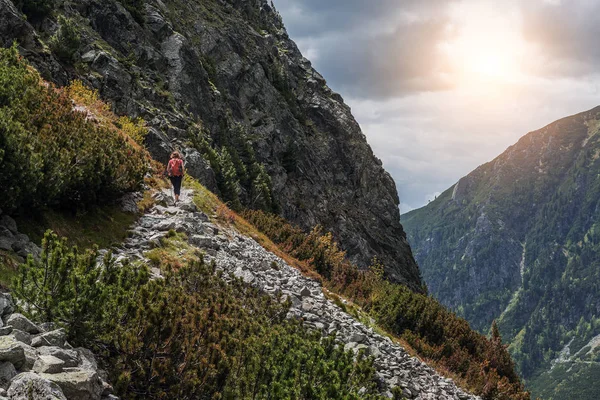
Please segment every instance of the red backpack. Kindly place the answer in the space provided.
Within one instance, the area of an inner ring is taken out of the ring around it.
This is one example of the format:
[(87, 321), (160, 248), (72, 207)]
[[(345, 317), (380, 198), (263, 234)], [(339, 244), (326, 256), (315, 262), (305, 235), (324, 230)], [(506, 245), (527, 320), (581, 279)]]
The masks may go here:
[(183, 160), (179, 159), (171, 159), (169, 162), (170, 171), (172, 176), (182, 176), (183, 174)]

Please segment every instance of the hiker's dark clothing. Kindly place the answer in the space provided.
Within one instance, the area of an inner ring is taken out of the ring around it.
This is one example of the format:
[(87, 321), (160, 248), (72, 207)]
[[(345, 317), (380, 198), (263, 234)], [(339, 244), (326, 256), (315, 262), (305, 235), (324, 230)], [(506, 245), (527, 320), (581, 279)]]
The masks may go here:
[(171, 176), (170, 179), (174, 189), (174, 194), (176, 195), (180, 195), (181, 187), (183, 176)]

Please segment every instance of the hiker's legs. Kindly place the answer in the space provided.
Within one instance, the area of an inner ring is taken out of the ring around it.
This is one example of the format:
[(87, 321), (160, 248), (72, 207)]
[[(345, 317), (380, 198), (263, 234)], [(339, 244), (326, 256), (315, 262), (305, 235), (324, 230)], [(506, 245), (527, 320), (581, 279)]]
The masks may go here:
[(175, 201), (178, 202), (179, 200), (181, 188), (182, 180), (183, 176), (175, 176), (171, 178), (171, 180), (173, 185)]

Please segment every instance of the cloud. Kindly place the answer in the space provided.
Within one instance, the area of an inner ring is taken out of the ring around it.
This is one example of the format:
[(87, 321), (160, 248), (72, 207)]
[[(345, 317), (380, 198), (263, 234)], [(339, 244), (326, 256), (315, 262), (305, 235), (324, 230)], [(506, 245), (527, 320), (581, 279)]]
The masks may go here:
[(397, 185), (403, 213), (410, 209), (425, 205), (431, 194), (444, 191), (481, 164), (490, 161), (528, 132), (539, 129), (557, 119), (593, 108), (600, 103), (600, 76), (587, 79), (577, 80), (571, 78), (535, 79), (497, 98), (483, 92), (478, 97), (459, 89), (445, 92), (416, 93), (402, 98), (374, 100), (348, 97), (347, 102), (352, 105), (353, 113), (361, 125), (376, 155), (382, 159), (385, 169), (390, 172)]
[(600, 2), (591, 0), (547, 1), (540, 2), (530, 1), (522, 1), (523, 25), (523, 34), (526, 40), (539, 46), (543, 59), (540, 70), (534, 71), (539, 74), (547, 74), (557, 76), (578, 76), (590, 74), (597, 71), (600, 63), (600, 47), (597, 42), (600, 37), (600, 25), (597, 20), (600, 13)]
[[(600, 103), (600, 47), (595, 43), (600, 35), (600, 25), (595, 20), (600, 13), (600, 1), (594, 0), (452, 0), (274, 0), (276, 8), (280, 11), (291, 37), (327, 80), (331, 87), (342, 94), (353, 111), (375, 153), (395, 180), (399, 193), (402, 213), (425, 205), (432, 194), (442, 192), (478, 166), (493, 159), (527, 132), (538, 129), (557, 119), (592, 108)], [(454, 43), (465, 43), (463, 54), (455, 51), (456, 65), (463, 66), (467, 61), (482, 63), (484, 71), (500, 50), (514, 58), (516, 73), (504, 82), (489, 81), (485, 76), (476, 79), (468, 68), (459, 81), (448, 79), (444, 56), (438, 48)], [(471, 55), (472, 41), (483, 53)], [(526, 42), (522, 49), (513, 50), (513, 43)]]
[(444, 90), (452, 87), (452, 83), (446, 78), (442, 60), (443, 55), (438, 46), (449, 34), (447, 27), (448, 22), (444, 6), (445, 2), (436, 0), (425, 2), (415, 0), (399, 3), (395, 0), (333, 0), (324, 2), (313, 0), (296, 1), (286, 0), (277, 0), (275, 5), (282, 13), (290, 34), (332, 86), (348, 95), (372, 98), (388, 98), (414, 92)]

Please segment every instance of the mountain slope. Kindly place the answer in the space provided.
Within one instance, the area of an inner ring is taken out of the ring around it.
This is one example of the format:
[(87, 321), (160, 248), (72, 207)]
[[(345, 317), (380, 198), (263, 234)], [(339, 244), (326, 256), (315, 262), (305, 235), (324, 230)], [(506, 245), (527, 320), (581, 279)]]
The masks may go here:
[(0, 0), (0, 41), (7, 45), (17, 40), (23, 55), (49, 80), (63, 85), (76, 78), (99, 90), (104, 99), (111, 102), (117, 113), (143, 117), (149, 124), (150, 132), (145, 143), (155, 158), (164, 162), (172, 148), (184, 149), (190, 172), (231, 204), (272, 210), (308, 230), (318, 223), (332, 231), (353, 261), (366, 268), (375, 256), (383, 262), (390, 278), (408, 285), (416, 291), (423, 290), (419, 273), (399, 221), (398, 198), (394, 182), (373, 154), (350, 110), (339, 95), (331, 91), (289, 38), (278, 13), (264, 0), (192, 1), (126, 0), (40, 1), (53, 7), (29, 15), (27, 21), (9, 0)]
[[(493, 319), (497, 319), (503, 337), (511, 343), (510, 348), (520, 370), (529, 383), (535, 397), (544, 387), (545, 398), (562, 398), (553, 389), (566, 393), (564, 388), (596, 387), (597, 383), (589, 378), (598, 371), (594, 337), (599, 333), (600, 299), (599, 288), (600, 231), (600, 107), (563, 119), (525, 136), (494, 160), (476, 169), (426, 207), (406, 214), (403, 220), (427, 284), (434, 296), (466, 318), (477, 329), (486, 331)], [(553, 364), (568, 366), (549, 371)], [(577, 365), (577, 374), (567, 367)]]
[[(330, 234), (317, 227), (308, 233), (277, 216), (257, 210), (245, 210), (248, 221), (235, 214), (212, 193), (188, 176), (182, 202), (174, 208), (161, 168), (138, 143), (146, 130), (141, 122), (115, 116), (95, 93), (76, 82), (61, 90), (44, 81), (13, 49), (0, 49), (0, 140), (3, 144), (0, 161), (8, 171), (3, 188), (24, 189), (24, 175), (33, 185), (24, 196), (1, 197), (1, 206), (11, 210), (0, 217), (0, 285), (11, 290), (23, 312), (35, 320), (57, 323), (73, 346), (85, 345), (97, 350), (115, 390), (125, 398), (157, 398), (171, 395), (179, 399), (220, 396), (227, 398), (380, 398), (379, 394), (421, 399), (442, 398), (472, 398), (420, 361), (406, 356), (403, 347), (486, 400), (525, 400), (529, 398), (498, 335), (489, 339), (479, 334), (432, 298), (383, 279), (381, 263), (362, 271), (351, 264)], [(133, 165), (122, 164), (117, 175), (106, 156), (128, 156)], [(28, 346), (32, 338), (15, 330), (14, 339)], [(90, 399), (101, 400), (95, 385)], [(229, 271), (249, 284), (244, 283), (221, 271)], [(70, 390), (66, 399), (82, 397)], [(376, 360), (359, 356), (363, 349)], [(61, 240), (49, 230), (68, 236)], [(67, 242), (81, 247), (69, 250)], [(20, 211), (18, 222), (10, 217)], [(80, 372), (69, 370), (76, 379)]]

